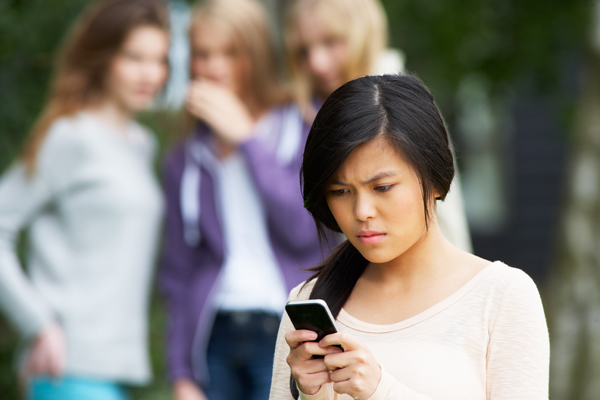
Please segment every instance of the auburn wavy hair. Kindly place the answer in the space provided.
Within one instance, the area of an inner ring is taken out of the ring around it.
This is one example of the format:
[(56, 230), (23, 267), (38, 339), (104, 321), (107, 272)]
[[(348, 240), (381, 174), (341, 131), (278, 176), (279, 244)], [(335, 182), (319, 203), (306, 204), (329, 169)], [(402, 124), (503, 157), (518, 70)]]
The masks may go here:
[(38, 150), (49, 128), (56, 119), (73, 114), (88, 106), (102, 100), (105, 93), (105, 78), (111, 62), (120, 50), (129, 33), (135, 28), (142, 26), (154, 26), (169, 33), (169, 12), (163, 0), (107, 0), (96, 2), (86, 9), (74, 25), (60, 48), (51, 81), (47, 100), (24, 145), (22, 157), (27, 170), (30, 174), (34, 173)]

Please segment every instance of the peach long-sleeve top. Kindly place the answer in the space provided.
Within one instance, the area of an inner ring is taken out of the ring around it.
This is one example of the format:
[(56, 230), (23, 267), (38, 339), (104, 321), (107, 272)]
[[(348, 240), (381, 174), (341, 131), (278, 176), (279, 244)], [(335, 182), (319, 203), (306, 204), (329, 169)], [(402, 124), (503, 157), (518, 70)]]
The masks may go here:
[[(520, 400), (548, 399), (549, 359), (549, 339), (542, 303), (536, 286), (529, 276), (519, 269), (512, 268), (500, 262), (494, 262), (486, 267), (456, 292), (436, 305), (409, 319), (390, 325), (375, 325), (358, 320), (342, 309), (336, 321), (339, 331), (351, 334), (369, 348), (381, 366), (382, 376), (377, 388), (369, 400)], [(285, 333), (294, 329), (288, 317), (284, 315), (277, 340), (270, 400), (292, 400), (289, 387), (290, 369), (285, 360), (290, 350), (285, 340)], [(335, 393), (332, 384), (326, 384), (313, 396), (301, 395), (302, 400), (349, 400), (351, 396)], [(299, 285), (290, 293), (290, 299), (307, 299), (315, 282), (310, 282), (305, 286)]]

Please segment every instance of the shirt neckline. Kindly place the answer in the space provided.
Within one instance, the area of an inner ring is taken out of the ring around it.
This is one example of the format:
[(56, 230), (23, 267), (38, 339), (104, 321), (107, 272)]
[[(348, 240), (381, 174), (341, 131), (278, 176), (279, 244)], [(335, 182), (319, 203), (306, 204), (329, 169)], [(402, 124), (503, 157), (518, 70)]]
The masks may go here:
[(383, 333), (397, 331), (417, 324), (433, 316), (446, 309), (461, 299), (489, 274), (504, 264), (500, 261), (496, 261), (491, 263), (484, 268), (455, 292), (446, 298), (429, 308), (414, 316), (399, 322), (385, 325), (373, 324), (365, 322), (354, 317), (348, 313), (342, 308), (336, 321), (348, 327), (359, 331), (373, 333)]
[(98, 129), (104, 133), (108, 133), (110, 137), (116, 138), (119, 142), (124, 143), (129, 146), (140, 147), (144, 147), (148, 145), (149, 138), (145, 134), (144, 130), (134, 119), (130, 119), (124, 131), (119, 131), (116, 127), (111, 125), (88, 110), (79, 110), (79, 116), (91, 126)]

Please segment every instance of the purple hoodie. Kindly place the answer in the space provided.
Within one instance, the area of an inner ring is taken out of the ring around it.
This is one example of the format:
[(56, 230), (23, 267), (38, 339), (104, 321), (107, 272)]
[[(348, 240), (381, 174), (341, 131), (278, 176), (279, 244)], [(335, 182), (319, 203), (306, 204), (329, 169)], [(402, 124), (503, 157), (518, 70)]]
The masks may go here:
[[(167, 205), (166, 231), (164, 255), (159, 275), (159, 284), (166, 298), (168, 307), (168, 359), (169, 375), (172, 380), (185, 378), (193, 379), (201, 385), (208, 383), (206, 364), (206, 349), (216, 311), (213, 306), (216, 284), (225, 256), (225, 247), (216, 179), (204, 157), (210, 149), (211, 131), (202, 124), (190, 136), (189, 140), (174, 147), (166, 159), (164, 177)], [(316, 265), (323, 259), (313, 219), (304, 208), (299, 183), (299, 173), (302, 154), (309, 127), (302, 119), (296, 107), (288, 105), (274, 109), (257, 124), (255, 137), (239, 146), (266, 210), (270, 241), (288, 291), (306, 279), (309, 274), (301, 269)], [(184, 171), (192, 171), (196, 184), (193, 188), (195, 202), (191, 216), (183, 210), (190, 206), (182, 202)], [(197, 235), (188, 235), (191, 228), (197, 230)]]

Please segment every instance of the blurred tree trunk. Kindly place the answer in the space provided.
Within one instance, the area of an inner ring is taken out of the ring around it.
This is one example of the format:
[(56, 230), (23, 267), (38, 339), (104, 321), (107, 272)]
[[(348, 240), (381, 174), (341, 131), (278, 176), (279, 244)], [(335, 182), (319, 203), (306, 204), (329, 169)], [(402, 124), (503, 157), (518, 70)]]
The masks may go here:
[(580, 96), (572, 139), (571, 165), (568, 173), (557, 264), (551, 275), (546, 296), (551, 337), (551, 368), (550, 391), (552, 400), (596, 400), (600, 398), (600, 0), (590, 3), (594, 17), (592, 34), (582, 76)]

